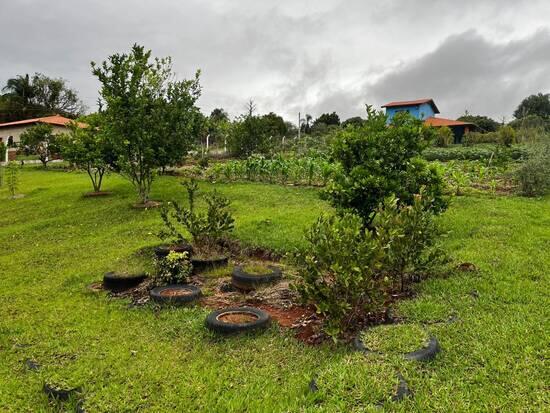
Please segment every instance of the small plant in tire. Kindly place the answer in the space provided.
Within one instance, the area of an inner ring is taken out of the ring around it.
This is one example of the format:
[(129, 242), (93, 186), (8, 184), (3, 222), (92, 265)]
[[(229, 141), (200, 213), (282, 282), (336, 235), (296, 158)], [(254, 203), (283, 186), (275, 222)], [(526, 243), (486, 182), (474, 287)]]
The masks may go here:
[(179, 253), (179, 252), (170, 251), (167, 256), (155, 259), (155, 265), (156, 271), (152, 278), (153, 278), (153, 284), (157, 286), (172, 284), (183, 284), (188, 282), (188, 278), (191, 273), (192, 267), (189, 258), (189, 254), (186, 252)]

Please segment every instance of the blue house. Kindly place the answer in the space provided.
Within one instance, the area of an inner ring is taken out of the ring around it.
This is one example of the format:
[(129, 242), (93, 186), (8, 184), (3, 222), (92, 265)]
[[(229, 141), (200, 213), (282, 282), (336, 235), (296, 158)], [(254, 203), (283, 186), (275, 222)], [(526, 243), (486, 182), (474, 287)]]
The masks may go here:
[(423, 99), (408, 101), (401, 101), (391, 102), (381, 106), (386, 109), (386, 113), (388, 117), (388, 122), (389, 124), (395, 114), (401, 112), (407, 112), (417, 119), (424, 120), (428, 118), (433, 117), (440, 112), (433, 100), (434, 99)]
[(419, 120), (423, 120), (425, 125), (437, 128), (445, 126), (452, 130), (454, 137), (454, 143), (457, 144), (461, 143), (465, 133), (476, 129), (476, 125), (472, 123), (437, 117), (435, 115), (440, 113), (432, 98), (423, 99), (408, 101), (401, 101), (391, 102), (381, 106), (386, 109), (387, 121), (389, 125), (396, 113), (403, 112), (407, 112)]

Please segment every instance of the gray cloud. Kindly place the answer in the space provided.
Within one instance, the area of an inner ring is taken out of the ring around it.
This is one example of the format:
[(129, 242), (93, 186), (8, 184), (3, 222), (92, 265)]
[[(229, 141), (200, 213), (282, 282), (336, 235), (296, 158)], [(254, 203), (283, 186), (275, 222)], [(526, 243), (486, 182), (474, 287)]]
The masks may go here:
[(2, 20), (0, 83), (17, 74), (38, 72), (66, 78), (93, 110), (99, 85), (90, 73), (90, 60), (101, 61), (112, 53), (126, 51), (135, 41), (152, 49), (155, 56), (172, 55), (175, 69), (182, 77), (190, 77), (198, 67), (202, 70), (203, 95), (199, 103), (206, 113), (220, 105), (234, 115), (241, 113), (245, 102), (253, 97), (260, 112), (276, 111), (293, 120), (299, 111), (316, 116), (322, 112), (336, 110), (343, 118), (362, 113), (365, 102), (381, 105), (385, 101), (430, 95), (436, 99), (445, 115), (457, 116), (465, 109), (496, 116), (509, 115), (521, 97), (550, 87), (544, 76), (549, 64), (543, 49), (548, 50), (550, 3), (543, 0), (533, 0), (522, 5), (515, 1), (462, 1), (459, 6), (452, 0), (426, 1), (305, 0), (298, 2), (290, 0), (221, 0), (176, 2), (171, 0), (121, 0), (71, 1), (20, 0), (1, 2)]

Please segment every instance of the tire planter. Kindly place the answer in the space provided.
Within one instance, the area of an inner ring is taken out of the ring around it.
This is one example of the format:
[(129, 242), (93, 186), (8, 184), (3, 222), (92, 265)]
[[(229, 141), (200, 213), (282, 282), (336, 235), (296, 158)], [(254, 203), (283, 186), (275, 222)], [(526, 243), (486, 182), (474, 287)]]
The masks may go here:
[(78, 388), (67, 389), (57, 388), (57, 387), (47, 383), (45, 383), (43, 387), (44, 393), (51, 399), (62, 401), (66, 401), (73, 395), (81, 392), (81, 388), (77, 387)]
[(179, 253), (187, 252), (190, 256), (194, 250), (190, 244), (179, 244), (177, 245), (162, 245), (155, 248), (154, 251), (157, 258), (161, 259), (166, 257), (169, 253), (173, 251)]
[(158, 303), (164, 304), (181, 305), (190, 303), (198, 299), (201, 295), (201, 290), (197, 287), (193, 285), (167, 285), (169, 286), (156, 287), (150, 291), (150, 296), (152, 300)]
[(427, 347), (422, 348), (418, 350), (408, 353), (404, 355), (405, 359), (409, 360), (418, 361), (425, 361), (432, 360), (440, 350), (440, 347), (438, 341), (435, 337), (430, 337)]
[(398, 380), (398, 385), (396, 391), (396, 392), (392, 397), (392, 401), (396, 401), (397, 402), (401, 401), (407, 397), (412, 397), (412, 393), (409, 388), (407, 382), (404, 378), (400, 373), (397, 374)]
[(255, 307), (230, 307), (214, 311), (206, 317), (206, 327), (219, 334), (230, 334), (260, 330), (266, 328), (270, 323), (270, 318), (269, 314)]
[(208, 259), (204, 259), (192, 258), (191, 263), (193, 267), (193, 274), (197, 274), (206, 271), (229, 265), (228, 264), (228, 257), (218, 257), (220, 258)]
[(103, 288), (113, 291), (121, 291), (129, 289), (134, 287), (138, 285), (146, 279), (147, 275), (143, 273), (129, 275), (116, 273), (112, 272), (109, 272), (104, 275), (103, 280)]
[(274, 267), (269, 267), (272, 271), (268, 273), (264, 274), (253, 274), (245, 272), (242, 268), (238, 266), (233, 270), (232, 275), (232, 282), (234, 286), (242, 290), (252, 290), (257, 288), (271, 283), (278, 280), (282, 278), (282, 272), (280, 268)]

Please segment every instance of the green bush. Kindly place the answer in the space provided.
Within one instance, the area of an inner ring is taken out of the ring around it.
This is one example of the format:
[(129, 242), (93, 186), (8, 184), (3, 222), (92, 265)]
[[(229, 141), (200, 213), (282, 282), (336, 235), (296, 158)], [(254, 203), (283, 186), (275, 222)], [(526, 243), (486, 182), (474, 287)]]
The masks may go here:
[(423, 195), (414, 195), (412, 205), (400, 205), (395, 197), (390, 197), (379, 208), (372, 230), (364, 228), (362, 219), (358, 215), (347, 213), (340, 216), (320, 217), (306, 234), (306, 247), (294, 256), (300, 279), (294, 286), (305, 303), (314, 305), (317, 311), (325, 317), (324, 331), (335, 338), (345, 330), (353, 329), (366, 319), (369, 313), (375, 314), (383, 309), (388, 295), (397, 290), (404, 291), (414, 281), (433, 272), (435, 267), (445, 262), (446, 256), (437, 243), (439, 231), (433, 219), (433, 200)]
[(315, 305), (317, 312), (325, 316), (324, 330), (335, 339), (345, 328), (356, 324), (367, 312), (377, 312), (383, 307), (385, 295), (384, 280), (376, 270), (380, 265), (382, 251), (370, 231), (363, 229), (363, 224), (359, 215), (345, 214), (340, 217), (320, 217), (306, 234), (307, 247), (295, 255), (300, 281), (293, 286), (300, 294), (304, 302)]
[(463, 137), (462, 142), (464, 146), (471, 146), (476, 144), (487, 143), (491, 143), (496, 144), (500, 143), (500, 137), (498, 132), (486, 132), (488, 133), (474, 132), (470, 131), (465, 133)]
[(368, 107), (368, 117), (363, 126), (356, 128), (346, 128), (339, 133), (333, 145), (333, 158), (341, 164), (341, 169), (336, 173), (324, 192), (324, 196), (340, 211), (350, 210), (359, 214), (367, 226), (371, 223), (381, 202), (388, 196), (395, 195), (401, 204), (410, 205), (414, 199), (414, 194), (419, 193), (421, 187), (425, 187), (427, 193), (434, 203), (435, 210), (441, 211), (447, 206), (442, 195), (444, 184), (438, 170), (420, 157), (423, 150), (427, 148), (434, 139), (434, 129), (424, 126), (422, 122), (402, 112), (394, 117), (391, 127), (386, 126), (386, 116), (381, 112), (377, 112)]
[(534, 146), (533, 153), (516, 171), (515, 176), (519, 184), (520, 193), (525, 196), (536, 196), (543, 195), (550, 192), (550, 143), (545, 143)]
[(420, 193), (414, 196), (412, 205), (399, 206), (396, 197), (388, 198), (379, 209), (375, 225), (377, 241), (384, 251), (382, 259), (382, 272), (384, 276), (390, 279), (393, 287), (404, 291), (411, 282), (423, 275), (427, 276), (440, 264), (445, 261), (446, 255), (437, 244), (439, 230), (433, 219), (433, 214), (431, 210), (432, 200)]
[(511, 147), (513, 143), (517, 143), (516, 134), (515, 130), (510, 126), (503, 126), (498, 130), (499, 142), (501, 143), (507, 147)]
[(153, 284), (157, 286), (173, 284), (183, 284), (188, 282), (188, 278), (191, 273), (192, 267), (190, 262), (188, 253), (186, 252), (178, 253), (180, 252), (170, 251), (166, 257), (160, 258), (156, 258), (155, 261), (156, 272), (152, 277)]
[(0, 162), (5, 162), (6, 158), (6, 152), (7, 146), (2, 142), (0, 142)]
[[(453, 146), (446, 148), (431, 147), (423, 151), (422, 156), (429, 161), (442, 161), (444, 162), (454, 160), (469, 160), (473, 161), (478, 160), (489, 160), (495, 157), (495, 152), (502, 151), (502, 144), (490, 147), (486, 146), (480, 147), (475, 146), (471, 147)], [(514, 146), (506, 150), (508, 157), (514, 160), (518, 160), (527, 157), (529, 153), (525, 147), (521, 146)]]
[(444, 126), (437, 129), (435, 142), (435, 146), (442, 147), (446, 147), (453, 143), (454, 139), (454, 135), (452, 131), (449, 127), (445, 126)]

